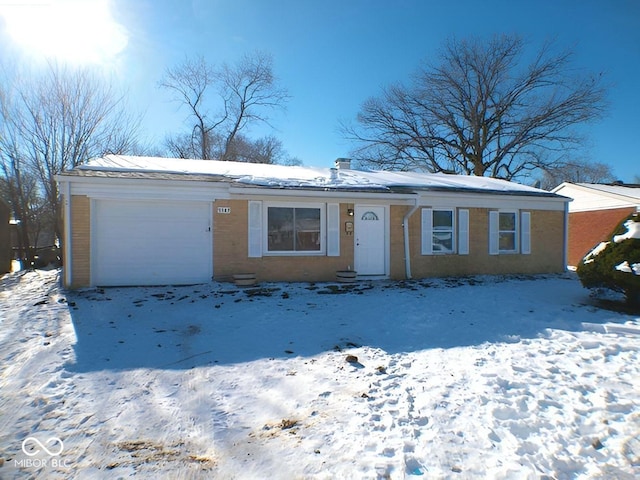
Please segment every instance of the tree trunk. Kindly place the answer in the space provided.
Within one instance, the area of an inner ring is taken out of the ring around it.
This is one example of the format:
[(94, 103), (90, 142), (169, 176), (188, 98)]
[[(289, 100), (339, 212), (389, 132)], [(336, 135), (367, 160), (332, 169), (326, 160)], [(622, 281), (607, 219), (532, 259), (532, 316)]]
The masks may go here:
[(636, 311), (640, 312), (640, 289), (627, 288), (625, 291), (625, 297), (626, 305)]

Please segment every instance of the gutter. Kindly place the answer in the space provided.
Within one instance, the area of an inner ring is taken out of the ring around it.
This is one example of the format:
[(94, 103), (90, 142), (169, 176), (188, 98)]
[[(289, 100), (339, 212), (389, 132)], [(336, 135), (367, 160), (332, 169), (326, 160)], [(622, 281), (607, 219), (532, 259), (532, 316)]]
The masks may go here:
[(405, 263), (405, 271), (406, 279), (412, 279), (411, 268), (410, 253), (409, 230), (409, 219), (415, 212), (418, 208), (418, 200), (417, 195), (414, 199), (414, 204), (412, 208), (407, 213), (403, 218), (404, 247)]
[(404, 202), (415, 197), (415, 194), (401, 193), (367, 189), (351, 190), (343, 189), (329, 189), (276, 188), (272, 188), (256, 186), (247, 187), (234, 185), (229, 185), (229, 194), (231, 199), (262, 199), (266, 196), (273, 197), (303, 197), (341, 199), (348, 199), (351, 204), (354, 199), (370, 201), (374, 199), (378, 199), (382, 202), (389, 200), (400, 201)]

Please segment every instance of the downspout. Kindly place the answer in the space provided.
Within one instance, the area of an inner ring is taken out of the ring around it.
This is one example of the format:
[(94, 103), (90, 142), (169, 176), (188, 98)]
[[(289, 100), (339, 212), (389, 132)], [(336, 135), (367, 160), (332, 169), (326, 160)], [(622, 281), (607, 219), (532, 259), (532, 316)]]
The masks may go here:
[(564, 239), (563, 264), (563, 270), (565, 273), (568, 269), (568, 263), (569, 233), (569, 201), (564, 201), (564, 230), (563, 235)]
[(67, 179), (64, 183), (64, 194), (63, 192), (64, 200), (64, 255), (63, 259), (64, 263), (64, 271), (65, 287), (70, 287), (72, 280), (72, 262), (71, 219), (71, 187), (70, 183)]
[(415, 212), (418, 208), (418, 199), (419, 198), (415, 197), (414, 204), (412, 208), (407, 213), (403, 218), (404, 247), (405, 263), (405, 271), (406, 279), (412, 279), (411, 268), (410, 253), (409, 230), (409, 219)]

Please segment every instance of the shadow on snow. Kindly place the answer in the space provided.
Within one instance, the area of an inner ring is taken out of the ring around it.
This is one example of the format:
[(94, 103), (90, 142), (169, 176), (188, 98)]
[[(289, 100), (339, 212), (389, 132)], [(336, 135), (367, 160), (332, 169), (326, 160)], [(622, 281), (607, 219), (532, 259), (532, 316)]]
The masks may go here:
[(480, 277), (396, 282), (380, 281), (344, 286), (331, 284), (277, 283), (242, 290), (232, 285), (215, 283), (191, 286), (119, 288), (98, 289), (81, 292), (69, 292), (68, 301), (77, 340), (75, 347), (75, 363), (66, 367), (73, 371), (116, 370), (143, 368), (180, 369), (254, 361), (259, 359), (310, 356), (333, 350), (346, 351), (361, 346), (379, 348), (389, 353), (480, 345), (486, 342), (517, 342), (521, 339), (545, 336), (547, 329), (582, 330), (582, 323), (623, 322), (626, 317), (583, 305), (588, 295), (572, 274), (529, 277)]

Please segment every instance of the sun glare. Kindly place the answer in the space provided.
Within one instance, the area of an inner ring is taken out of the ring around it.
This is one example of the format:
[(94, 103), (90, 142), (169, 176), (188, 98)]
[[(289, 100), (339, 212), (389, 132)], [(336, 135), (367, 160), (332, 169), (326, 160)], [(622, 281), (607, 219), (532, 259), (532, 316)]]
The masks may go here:
[(126, 29), (113, 18), (110, 8), (109, 0), (74, 0), (14, 1), (0, 0), (0, 29), (3, 23), (7, 33), (14, 43), (30, 55), (80, 64), (94, 63), (103, 64), (112, 62), (126, 47), (128, 40)]

